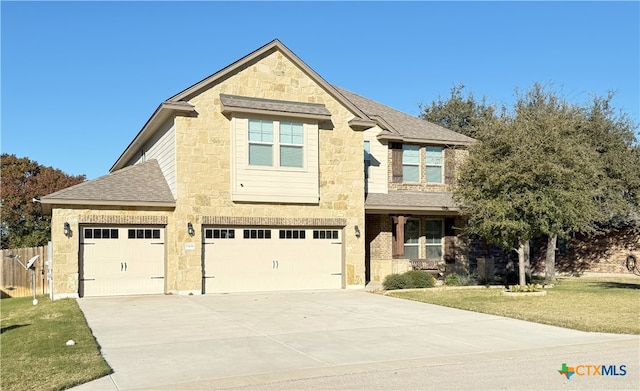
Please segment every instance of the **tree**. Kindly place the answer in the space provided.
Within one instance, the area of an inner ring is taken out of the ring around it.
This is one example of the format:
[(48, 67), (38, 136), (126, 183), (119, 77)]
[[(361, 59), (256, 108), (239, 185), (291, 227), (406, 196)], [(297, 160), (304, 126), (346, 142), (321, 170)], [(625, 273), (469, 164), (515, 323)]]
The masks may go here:
[(462, 211), (469, 216), (468, 232), (480, 235), (505, 248), (517, 248), (519, 256), (520, 284), (525, 285), (524, 264), (525, 244), (534, 237), (547, 236), (565, 237), (572, 231), (590, 232), (594, 230), (594, 222), (603, 219), (603, 212), (594, 201), (594, 194), (601, 172), (595, 152), (589, 143), (589, 133), (579, 131), (585, 120), (580, 108), (569, 104), (554, 93), (545, 91), (541, 85), (536, 84), (525, 94), (519, 96), (512, 115), (505, 115), (491, 126), (479, 128), (479, 138), (483, 141), (472, 146), (468, 160), (462, 167), (454, 192), (455, 199), (462, 205)]
[(477, 138), (481, 137), (482, 129), (492, 125), (497, 119), (496, 111), (497, 107), (486, 102), (486, 98), (483, 97), (481, 101), (477, 101), (471, 92), (465, 97), (462, 93), (465, 85), (459, 84), (451, 88), (450, 95), (447, 100), (443, 100), (439, 97), (437, 102), (433, 102), (429, 105), (420, 104), (421, 113), (420, 118), (473, 138)]
[(2, 203), (1, 216), (1, 245), (2, 249), (39, 246), (44, 245), (50, 240), (50, 217), (43, 215), (41, 204), (33, 202), (32, 200), (84, 181), (86, 175), (71, 176), (64, 173), (59, 169), (43, 166), (27, 158), (18, 158), (14, 155), (3, 153), (0, 159), (1, 176), (0, 181), (0, 195)]

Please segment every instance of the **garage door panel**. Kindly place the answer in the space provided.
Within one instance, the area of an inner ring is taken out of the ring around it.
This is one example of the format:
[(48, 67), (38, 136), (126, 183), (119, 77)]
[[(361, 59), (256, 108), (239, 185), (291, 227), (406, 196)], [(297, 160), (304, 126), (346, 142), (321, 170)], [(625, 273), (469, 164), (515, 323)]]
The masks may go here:
[(81, 252), (81, 296), (92, 296), (144, 294), (156, 294), (164, 292), (164, 229), (151, 227), (83, 227), (82, 231)]
[(205, 293), (279, 290), (338, 289), (342, 287), (342, 254), (341, 231), (333, 229), (329, 230), (317, 230), (306, 228), (276, 228), (228, 227), (205, 229), (204, 258)]

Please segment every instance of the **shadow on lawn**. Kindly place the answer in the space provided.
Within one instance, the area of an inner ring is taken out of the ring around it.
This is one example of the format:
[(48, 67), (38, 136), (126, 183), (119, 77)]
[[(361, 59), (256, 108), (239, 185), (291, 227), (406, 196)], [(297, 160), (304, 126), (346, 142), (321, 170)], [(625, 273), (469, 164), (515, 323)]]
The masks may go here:
[(596, 282), (592, 284), (595, 285), (605, 288), (610, 288), (629, 289), (640, 289), (640, 283), (633, 283), (611, 282)]
[(0, 328), (0, 334), (2, 334), (8, 331), (22, 327), (26, 326), (30, 326), (32, 324), (19, 324), (15, 325), (12, 325)]

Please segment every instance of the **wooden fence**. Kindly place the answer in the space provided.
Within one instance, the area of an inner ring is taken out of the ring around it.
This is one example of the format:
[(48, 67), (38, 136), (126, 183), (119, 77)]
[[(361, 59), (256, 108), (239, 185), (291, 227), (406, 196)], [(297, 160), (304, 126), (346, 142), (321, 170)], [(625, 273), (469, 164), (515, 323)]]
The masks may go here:
[[(48, 266), (44, 263), (48, 261), (48, 250), (47, 246), (26, 248), (2, 250), (2, 255), (0, 259), (0, 289), (2, 298), (15, 297), (27, 297), (33, 295), (32, 273), (35, 273), (36, 291), (36, 295), (44, 295), (49, 293)], [(34, 272), (24, 269), (27, 263), (34, 255), (40, 255), (33, 266), (35, 268)]]

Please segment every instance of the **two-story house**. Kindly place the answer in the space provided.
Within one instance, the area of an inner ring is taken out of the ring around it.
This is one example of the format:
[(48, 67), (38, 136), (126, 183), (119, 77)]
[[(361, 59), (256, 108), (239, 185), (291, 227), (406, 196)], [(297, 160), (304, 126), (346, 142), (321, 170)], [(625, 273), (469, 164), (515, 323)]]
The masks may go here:
[(198, 294), (247, 291), (362, 288), (368, 280), (382, 280), (387, 274), (411, 268), (411, 260), (464, 261), (464, 247), (456, 245), (455, 230), (458, 212), (449, 193), (455, 170), (472, 139), (392, 109), (331, 85), (276, 39), (161, 103), (105, 176), (42, 197), (41, 202), (52, 213), (53, 269), (53, 293), (55, 298), (128, 294)]

